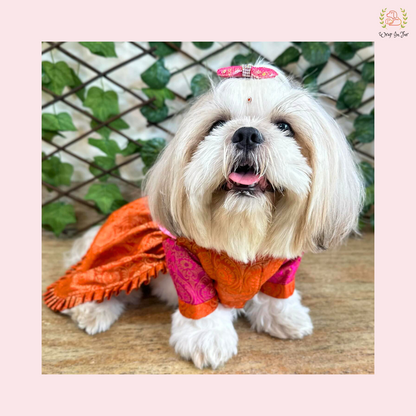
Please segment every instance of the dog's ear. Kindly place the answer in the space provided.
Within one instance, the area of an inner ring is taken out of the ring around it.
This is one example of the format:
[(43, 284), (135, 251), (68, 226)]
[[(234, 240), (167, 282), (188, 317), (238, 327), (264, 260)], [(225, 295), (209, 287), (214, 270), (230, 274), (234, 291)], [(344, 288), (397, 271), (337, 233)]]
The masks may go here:
[(159, 156), (155, 164), (147, 174), (144, 183), (144, 192), (148, 197), (150, 211), (153, 219), (175, 236), (186, 235), (187, 229), (192, 223), (186, 210), (186, 192), (184, 184), (184, 174), (186, 166), (199, 142), (203, 139), (203, 134), (207, 131), (206, 110), (204, 105), (209, 99), (210, 92), (199, 97), (189, 108), (174, 137)]
[(339, 126), (320, 106), (314, 106), (311, 116), (314, 120), (314, 127), (312, 133), (313, 148), (311, 159), (313, 174), (310, 194), (308, 198), (307, 208), (302, 226), (308, 235), (308, 248), (312, 251), (321, 251), (338, 244), (353, 231), (357, 230), (358, 220), (364, 198), (364, 190), (362, 176), (354, 159), (352, 150)]
[(174, 187), (175, 176), (173, 172), (172, 165), (174, 157), (172, 143), (169, 143), (161, 153), (153, 167), (148, 172), (143, 183), (144, 187), (144, 194), (148, 196), (148, 201), (152, 219), (169, 231), (172, 234), (178, 236), (179, 230), (172, 216), (172, 190)]

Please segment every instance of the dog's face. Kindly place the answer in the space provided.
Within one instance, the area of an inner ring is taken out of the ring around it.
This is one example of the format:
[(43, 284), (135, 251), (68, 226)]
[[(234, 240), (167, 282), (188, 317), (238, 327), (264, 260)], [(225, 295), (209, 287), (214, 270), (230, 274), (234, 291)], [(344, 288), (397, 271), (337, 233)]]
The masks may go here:
[(348, 143), (337, 125), (308, 93), (289, 82), (278, 70), (279, 75), (272, 79), (228, 79), (215, 86), (190, 108), (177, 133), (147, 176), (146, 189), (153, 218), (172, 233), (190, 238), (201, 246), (225, 251), (237, 260), (247, 262), (263, 255), (288, 258), (293, 258), (308, 250), (317, 251), (339, 242), (355, 228), (361, 206), (363, 193), (362, 186)]

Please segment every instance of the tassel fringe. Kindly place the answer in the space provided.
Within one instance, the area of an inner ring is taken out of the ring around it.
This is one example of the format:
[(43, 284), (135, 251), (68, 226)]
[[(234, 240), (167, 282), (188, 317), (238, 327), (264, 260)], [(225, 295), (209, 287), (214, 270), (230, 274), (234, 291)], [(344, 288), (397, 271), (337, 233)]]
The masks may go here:
[(69, 275), (71, 271), (49, 286), (43, 296), (45, 304), (53, 311), (61, 311), (65, 309), (70, 309), (81, 304), (88, 302), (95, 301), (99, 303), (114, 296), (118, 296), (124, 290), (126, 294), (130, 294), (132, 290), (139, 288), (143, 284), (148, 285), (152, 278), (156, 278), (159, 272), (167, 273), (167, 270), (165, 262), (161, 262), (144, 273), (129, 280), (118, 283), (114, 287), (90, 292), (83, 294), (77, 294), (62, 298), (55, 294), (55, 288), (61, 280), (68, 279)]

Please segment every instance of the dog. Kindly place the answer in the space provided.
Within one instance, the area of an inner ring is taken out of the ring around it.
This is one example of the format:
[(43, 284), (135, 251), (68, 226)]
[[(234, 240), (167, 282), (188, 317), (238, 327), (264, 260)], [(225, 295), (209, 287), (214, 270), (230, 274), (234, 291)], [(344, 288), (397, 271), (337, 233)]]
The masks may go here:
[[(261, 70), (274, 72), (276, 76), (263, 79), (250, 76), (231, 77), (212, 83), (210, 90), (196, 99), (185, 115), (176, 134), (146, 176), (145, 189), (152, 218), (172, 237), (185, 237), (200, 247), (225, 254), (238, 264), (249, 265), (261, 258), (282, 259), (296, 259), (306, 252), (316, 253), (337, 246), (356, 230), (364, 196), (363, 182), (347, 140), (337, 124), (310, 93), (273, 66), (262, 64)], [(302, 305), (300, 295), (295, 289), (288, 298), (276, 298), (258, 290), (241, 308), (228, 307), (220, 302), (212, 313), (199, 319), (190, 319), (177, 310), (173, 313), (170, 343), (182, 358), (193, 361), (197, 368), (211, 367), (215, 369), (224, 364), (237, 353), (238, 336), (232, 324), (240, 313), (246, 315), (254, 330), (282, 339), (300, 339), (314, 331), (308, 308)], [(88, 302), (63, 311), (73, 319), (81, 329), (92, 335), (109, 329), (122, 313), (128, 303), (138, 303), (141, 291), (128, 295), (122, 294), (100, 303)], [(178, 294), (170, 274), (160, 274), (150, 282), (152, 293), (173, 307), (178, 307)], [(67, 260), (68, 264), (76, 263), (85, 253), (97, 233), (96, 227), (75, 244)]]

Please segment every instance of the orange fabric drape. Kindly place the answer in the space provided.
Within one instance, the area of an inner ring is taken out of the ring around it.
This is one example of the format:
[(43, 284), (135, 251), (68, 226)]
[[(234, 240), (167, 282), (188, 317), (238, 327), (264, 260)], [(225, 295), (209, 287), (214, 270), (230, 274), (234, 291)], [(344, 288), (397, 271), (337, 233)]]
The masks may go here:
[(166, 273), (165, 255), (162, 244), (166, 236), (159, 229), (157, 224), (152, 221), (147, 203), (147, 198), (141, 198), (128, 204), (111, 214), (100, 230), (84, 258), (76, 265), (71, 267), (64, 276), (48, 287), (44, 297), (46, 305), (56, 311), (71, 308), (85, 302), (108, 299), (122, 291), (129, 293), (143, 284), (148, 284), (151, 278), (156, 277), (160, 271)]

